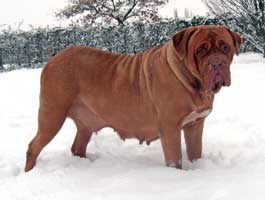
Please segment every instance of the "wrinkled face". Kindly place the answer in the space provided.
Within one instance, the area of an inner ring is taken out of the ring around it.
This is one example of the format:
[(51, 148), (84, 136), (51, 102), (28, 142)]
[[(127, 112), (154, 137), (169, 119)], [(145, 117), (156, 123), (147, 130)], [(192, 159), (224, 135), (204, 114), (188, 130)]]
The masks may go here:
[(234, 53), (238, 53), (241, 42), (240, 36), (236, 33), (232, 32), (225, 27), (219, 26), (200, 26), (202, 27), (189, 28), (192, 30), (183, 35), (182, 40), (185, 40), (185, 37), (188, 37), (186, 43), (186, 55), (183, 57), (185, 65), (189, 70), (197, 79), (200, 83), (200, 87), (202, 91), (216, 93), (220, 90), (222, 86), (229, 86), (231, 83), (230, 69), (230, 65), (232, 61)]

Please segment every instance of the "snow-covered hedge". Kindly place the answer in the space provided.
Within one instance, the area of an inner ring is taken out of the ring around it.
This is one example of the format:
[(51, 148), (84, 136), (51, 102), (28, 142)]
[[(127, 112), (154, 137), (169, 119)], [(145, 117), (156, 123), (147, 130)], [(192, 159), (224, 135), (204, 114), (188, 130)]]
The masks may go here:
[[(15, 31), (11, 31), (3, 30), (0, 34), (0, 71), (2, 66), (6, 66), (10, 69), (26, 67), (32, 67), (41, 66), (46, 62), (54, 55), (63, 49), (70, 46), (77, 45), (86, 45), (95, 47), (113, 52), (122, 53), (128, 53), (132, 54), (143, 51), (154, 46), (160, 45), (169, 39), (173, 33), (183, 28), (191, 26), (207, 24), (223, 24), (216, 19), (200, 17), (195, 17), (190, 20), (178, 20), (168, 19), (152, 24), (147, 24), (143, 22), (139, 22), (124, 26), (94, 27), (84, 29), (79, 27), (73, 27), (63, 28), (59, 27), (55, 28), (43, 28), (33, 29), (29, 31), (23, 31), (19, 30)], [(244, 52), (252, 48), (244, 47)]]

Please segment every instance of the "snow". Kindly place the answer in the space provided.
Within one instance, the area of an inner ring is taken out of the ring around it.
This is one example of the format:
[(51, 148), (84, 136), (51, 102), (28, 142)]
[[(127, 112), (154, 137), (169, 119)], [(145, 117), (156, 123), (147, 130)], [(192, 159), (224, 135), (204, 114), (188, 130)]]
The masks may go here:
[(1, 93), (0, 104), (0, 128), (1, 132), (0, 149), (0, 198), (5, 200), (52, 199), (78, 200), (79, 199), (103, 200), (168, 199), (192, 200), (201, 199), (205, 200), (264, 199), (265, 193), (264, 187), (265, 183), (265, 132), (264, 128), (265, 98), (264, 88), (265, 82), (265, 59), (256, 54), (243, 54), (236, 58), (231, 68), (232, 72), (232, 84), (230, 88), (225, 88), (216, 96), (213, 110), (206, 121), (204, 133), (203, 148), (203, 158), (194, 163), (189, 162), (185, 153), (185, 147), (183, 143), (183, 170), (179, 170), (165, 166), (161, 145), (159, 140), (149, 145), (139, 145), (137, 140), (131, 139), (124, 142), (109, 128), (105, 128), (92, 138), (87, 151), (88, 158), (79, 158), (71, 155), (70, 150), (75, 134), (75, 127), (71, 121), (67, 120), (59, 134), (43, 151), (39, 157), (36, 167), (28, 173), (24, 173), (25, 154), (28, 144), (35, 134), (37, 126), (37, 117), (40, 69), (14, 71), (0, 74), (0, 89)]

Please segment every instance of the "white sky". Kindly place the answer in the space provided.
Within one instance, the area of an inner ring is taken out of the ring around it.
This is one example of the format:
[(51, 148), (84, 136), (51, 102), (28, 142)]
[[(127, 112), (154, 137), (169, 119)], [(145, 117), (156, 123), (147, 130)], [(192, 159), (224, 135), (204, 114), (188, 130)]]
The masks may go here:
[(168, 4), (161, 10), (165, 16), (169, 16), (172, 17), (174, 9), (177, 9), (179, 17), (183, 17), (184, 15), (184, 9), (187, 8), (191, 10), (194, 15), (205, 15), (207, 11), (207, 9), (201, 0), (170, 0)]
[(54, 11), (62, 7), (64, 7), (66, 1), (64, 0), (0, 0), (0, 24), (5, 24), (12, 25), (17, 24), (22, 21), (23, 21), (24, 26), (30, 24), (34, 26), (41, 26), (52, 25), (56, 23), (58, 23), (53, 15)]
[[(67, 0), (0, 0), (0, 25), (5, 24), (14, 26), (23, 20), (23, 28), (29, 24), (36, 26), (44, 26), (49, 25), (60, 24), (53, 15), (54, 11), (60, 8), (64, 7)], [(173, 16), (173, 9), (177, 7), (179, 16), (183, 16), (184, 8), (190, 8), (194, 14), (205, 14), (206, 10), (201, 0), (170, 0), (170, 3), (161, 11), (167, 16)]]

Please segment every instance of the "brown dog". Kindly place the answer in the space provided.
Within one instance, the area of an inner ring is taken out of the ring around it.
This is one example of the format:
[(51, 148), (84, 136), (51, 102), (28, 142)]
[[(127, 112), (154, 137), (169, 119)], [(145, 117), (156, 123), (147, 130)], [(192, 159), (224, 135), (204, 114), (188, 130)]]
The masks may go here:
[(79, 46), (66, 49), (51, 59), (42, 71), (41, 82), (38, 133), (29, 145), (25, 171), (31, 170), (35, 165), (37, 157), (43, 148), (50, 142), (60, 129), (67, 117), (72, 118), (77, 127), (77, 133), (71, 150), (73, 154), (82, 157), (86, 157), (86, 148), (92, 134), (106, 126), (113, 127), (119, 134), (122, 139), (131, 138), (137, 138), (142, 144), (143, 140), (148, 143), (160, 137), (165, 157), (166, 165), (181, 168), (181, 130), (184, 130), (188, 159), (192, 161), (201, 157), (202, 147), (202, 134), (205, 117), (211, 112), (214, 95), (221, 87), (230, 85), (230, 66), (234, 53), (238, 53), (241, 43), (241, 37), (227, 28), (220, 26), (199, 26), (185, 29), (175, 34), (171, 40), (161, 47), (156, 47), (136, 55), (128, 55), (114, 54), (89, 47)]

